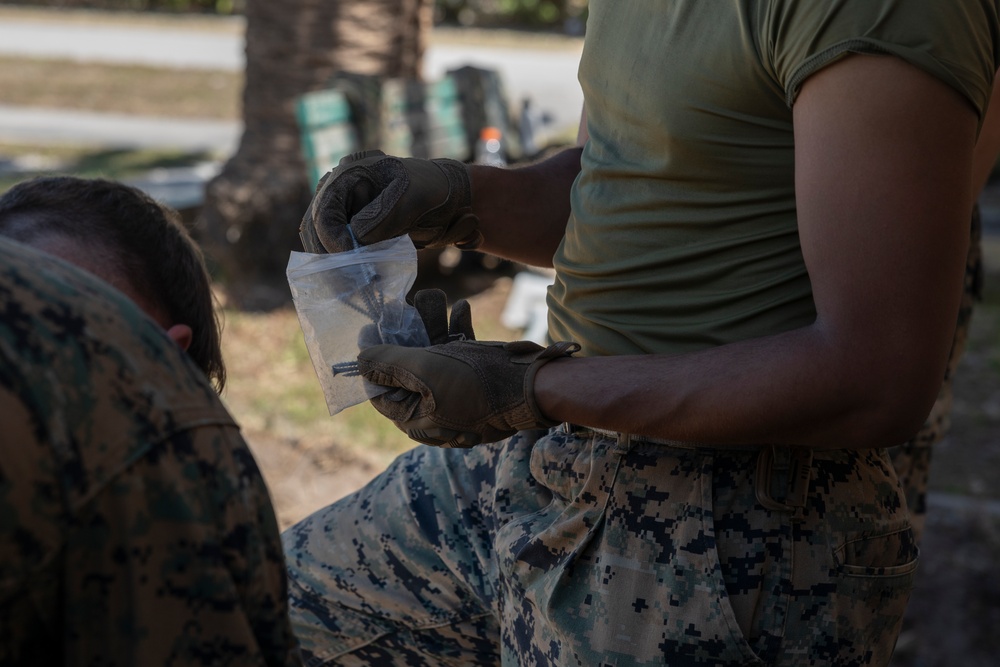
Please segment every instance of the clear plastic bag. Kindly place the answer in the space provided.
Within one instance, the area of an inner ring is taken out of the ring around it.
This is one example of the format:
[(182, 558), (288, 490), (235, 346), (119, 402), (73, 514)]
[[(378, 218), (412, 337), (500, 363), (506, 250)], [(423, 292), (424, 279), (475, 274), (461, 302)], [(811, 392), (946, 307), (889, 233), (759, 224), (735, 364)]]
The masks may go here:
[(341, 253), (329, 254), (291, 253), (286, 273), (305, 342), (318, 377), (331, 415), (385, 392), (386, 388), (368, 383), (358, 374), (357, 357), (360, 350), (383, 343), (414, 347), (428, 346), (430, 341), (418, 312), (404, 300), (413, 285), (417, 271), (416, 249), (407, 235)]

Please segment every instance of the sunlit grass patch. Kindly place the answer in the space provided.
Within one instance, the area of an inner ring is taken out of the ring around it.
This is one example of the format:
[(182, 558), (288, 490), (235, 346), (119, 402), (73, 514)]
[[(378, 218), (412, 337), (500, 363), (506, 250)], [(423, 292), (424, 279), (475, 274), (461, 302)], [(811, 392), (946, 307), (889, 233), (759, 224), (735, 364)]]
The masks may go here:
[(183, 118), (199, 118), (237, 120), (240, 116), (240, 101), (244, 76), (242, 71), (238, 72), (159, 68), (146, 66), (90, 63), (83, 64), (69, 60), (8, 57), (0, 57), (0, 87), (5, 105)]

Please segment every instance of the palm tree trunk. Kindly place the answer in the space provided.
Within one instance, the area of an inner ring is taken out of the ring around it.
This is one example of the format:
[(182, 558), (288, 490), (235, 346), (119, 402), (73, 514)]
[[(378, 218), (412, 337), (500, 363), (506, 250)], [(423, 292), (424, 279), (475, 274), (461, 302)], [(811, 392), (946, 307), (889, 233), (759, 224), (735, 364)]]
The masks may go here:
[(297, 234), (299, 222), (311, 196), (305, 165), (302, 159), (294, 107), (298, 95), (321, 88), (340, 70), (380, 76), (419, 78), (426, 40), (432, 18), (432, 0), (247, 0), (246, 9), (246, 80), (243, 98), (244, 131), (237, 151), (206, 188), (206, 200), (199, 223), (208, 254), (214, 260), (232, 305), (249, 310), (268, 309), (287, 303), (290, 297), (284, 275), (289, 250), (301, 250)]

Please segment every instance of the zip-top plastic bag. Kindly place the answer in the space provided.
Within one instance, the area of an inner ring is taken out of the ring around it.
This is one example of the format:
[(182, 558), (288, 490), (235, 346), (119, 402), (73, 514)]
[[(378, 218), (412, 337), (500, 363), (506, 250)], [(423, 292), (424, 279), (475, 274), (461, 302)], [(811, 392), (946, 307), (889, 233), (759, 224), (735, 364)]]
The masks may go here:
[(406, 303), (405, 298), (415, 281), (417, 270), (416, 248), (406, 235), (341, 253), (329, 254), (291, 253), (286, 272), (301, 329), (331, 415), (383, 393), (389, 389), (366, 382), (358, 373), (357, 354), (365, 348), (383, 343), (414, 347), (429, 346), (430, 342), (422, 321), (415, 308)]

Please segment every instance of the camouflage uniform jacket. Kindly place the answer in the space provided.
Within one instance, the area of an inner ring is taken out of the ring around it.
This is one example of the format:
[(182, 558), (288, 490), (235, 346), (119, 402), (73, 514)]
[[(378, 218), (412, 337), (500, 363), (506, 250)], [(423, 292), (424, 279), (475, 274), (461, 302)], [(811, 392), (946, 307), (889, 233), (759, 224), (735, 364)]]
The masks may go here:
[(123, 665), (294, 665), (301, 661), (288, 623), (283, 559), (273, 510), (262, 477), (236, 426), (207, 381), (184, 354), (124, 296), (67, 265), (9, 241), (0, 241), (0, 628), (0, 664)]

